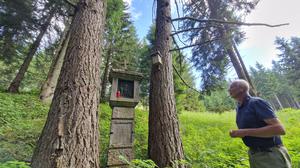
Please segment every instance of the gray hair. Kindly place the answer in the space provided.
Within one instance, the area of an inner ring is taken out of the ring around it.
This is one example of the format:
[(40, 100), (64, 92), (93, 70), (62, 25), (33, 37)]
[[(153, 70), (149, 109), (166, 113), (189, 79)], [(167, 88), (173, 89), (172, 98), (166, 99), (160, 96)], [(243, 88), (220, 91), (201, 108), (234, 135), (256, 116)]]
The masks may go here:
[(246, 80), (242, 79), (236, 79), (238, 80), (234, 80), (231, 84), (232, 85), (233, 84), (240, 88), (244, 88), (242, 89), (248, 93), (249, 91), (249, 84)]

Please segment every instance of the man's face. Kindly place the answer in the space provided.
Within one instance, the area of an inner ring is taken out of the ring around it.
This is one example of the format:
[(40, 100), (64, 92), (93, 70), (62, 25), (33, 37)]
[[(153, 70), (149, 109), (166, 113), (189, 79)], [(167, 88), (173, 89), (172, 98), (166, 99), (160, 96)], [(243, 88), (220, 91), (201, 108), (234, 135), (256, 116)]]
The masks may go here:
[(240, 95), (242, 92), (242, 88), (238, 87), (238, 85), (234, 83), (232, 84), (231, 84), (228, 90), (229, 93), (232, 98), (237, 99)]

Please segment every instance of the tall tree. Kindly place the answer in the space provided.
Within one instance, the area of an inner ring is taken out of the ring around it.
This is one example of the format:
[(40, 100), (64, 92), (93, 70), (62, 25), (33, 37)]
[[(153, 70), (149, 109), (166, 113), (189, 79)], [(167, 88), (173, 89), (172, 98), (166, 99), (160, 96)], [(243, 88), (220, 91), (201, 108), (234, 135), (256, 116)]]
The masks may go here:
[(280, 86), (280, 81), (272, 71), (267, 69), (262, 65), (258, 63), (256, 63), (255, 69), (254, 67), (250, 67), (251, 76), (261, 96), (269, 100), (274, 97), (274, 94), (279, 94), (278, 91), (278, 90)]
[(106, 94), (108, 83), (108, 79), (110, 68), (133, 70), (131, 71), (137, 70), (137, 59), (138, 41), (134, 26), (130, 19), (130, 15), (126, 12), (127, 10), (126, 4), (121, 0), (109, 0), (108, 3), (108, 11), (106, 16), (107, 22), (106, 21), (105, 40), (106, 44), (105, 45), (105, 63), (104, 70), (102, 78), (101, 91), (101, 101), (106, 101)]
[(277, 49), (279, 49), (281, 53), (279, 55), (279, 60), (277, 63), (278, 70), (282, 72), (281, 73), (287, 77), (287, 82), (291, 85), (295, 86), (297, 89), (297, 97), (299, 101), (300, 99), (300, 71), (300, 38), (298, 37), (293, 37), (289, 40), (287, 40), (283, 38), (277, 38), (275, 42), (278, 45)]
[(124, 8), (124, 4), (122, 0), (108, 0), (107, 3), (107, 7), (106, 20), (104, 33), (105, 41), (104, 50), (104, 54), (103, 54), (105, 59), (104, 63), (104, 68), (101, 83), (102, 81), (101, 86), (100, 99), (102, 102), (105, 101), (106, 92), (107, 88), (109, 73), (109, 71), (111, 67), (111, 60), (115, 51), (116, 47), (116, 41), (119, 40), (118, 37), (121, 33), (121, 28), (122, 22), (121, 18), (122, 18)]
[[(149, 109), (149, 125), (148, 148), (149, 157), (156, 163), (158, 167), (163, 167), (172, 166), (173, 161), (184, 159), (182, 142), (180, 137), (178, 120), (176, 112), (174, 92), (173, 79), (172, 56), (169, 52), (171, 43), (171, 7), (170, 0), (158, 0), (157, 2), (155, 44), (155, 51), (161, 55), (162, 64), (152, 65), (151, 71), (150, 86)], [(185, 167), (182, 165), (173, 165), (176, 167)]]
[(0, 58), (6, 62), (6, 63), (10, 63), (14, 61), (18, 54), (17, 50), (21, 47), (25, 45), (24, 40), (31, 37), (30, 31), (34, 30), (36, 26), (35, 27), (36, 21), (36, 17), (33, 11), (36, 10), (36, 7), (33, 0), (26, 0), (20, 1), (10, 0), (8, 1), (0, 1), (0, 41), (1, 47)]
[(38, 142), (32, 158), (32, 168), (51, 168), (55, 167), (59, 168), (68, 167), (83, 168), (90, 167), (99, 168), (98, 115), (97, 110), (99, 98), (100, 74), (100, 46), (101, 36), (104, 17), (104, 2), (99, 0), (81, 0), (76, 7), (76, 13), (70, 29), (70, 38), (61, 72), (47, 119), (46, 123)]
[[(237, 73), (239, 78), (247, 79), (243, 68), (233, 48), (233, 45), (231, 41), (233, 39), (239, 43), (243, 37), (243, 34), (236, 25), (229, 25), (212, 22), (196, 22), (193, 20), (188, 20), (184, 22), (183, 28), (190, 31), (183, 31), (190, 41), (200, 45), (195, 45), (192, 50), (192, 60), (197, 69), (201, 70), (203, 79), (203, 84), (202, 88), (204, 91), (208, 91), (216, 87), (221, 86), (225, 76), (226, 69), (231, 61)], [(211, 19), (215, 20), (232, 21), (240, 21), (240, 17), (237, 13), (241, 14), (249, 13), (256, 5), (256, 0), (251, 1), (247, 1), (236, 0), (232, 1), (220, 0), (208, 0), (202, 1), (192, 0), (187, 3), (185, 10), (185, 14), (189, 17), (195, 18), (201, 20), (207, 20)]]
[(69, 25), (67, 24), (65, 28), (64, 32), (62, 36), (59, 40), (60, 40), (59, 44), (56, 50), (55, 51), (54, 57), (52, 63), (48, 72), (47, 78), (43, 85), (42, 84), (40, 95), (40, 99), (44, 102), (51, 102), (51, 101), (53, 97), (54, 93), (57, 83), (58, 79), (61, 69), (68, 44), (70, 36), (69, 31)]
[(44, 22), (40, 28), (40, 31), (37, 37), (30, 47), (30, 48), (23, 63), (20, 68), (16, 76), (10, 85), (8, 89), (8, 92), (16, 93), (19, 92), (19, 89), (21, 82), (22, 81), (29, 66), (31, 61), (39, 46), (42, 39), (48, 28), (51, 23), (51, 19), (53, 18), (56, 11), (55, 7), (52, 7), (49, 11), (46, 21)]
[(253, 93), (250, 93), (254, 96), (258, 94), (257, 93), (256, 88), (252, 81), (247, 69), (242, 58), (234, 40), (232, 40), (232, 44), (235, 52), (239, 60), (239, 62), (240, 62), (246, 77), (251, 89), (249, 90)]
[(297, 96), (297, 86), (289, 84), (287, 81), (289, 81), (286, 75), (278, 73), (278, 69), (274, 65), (272, 69), (267, 69), (262, 65), (258, 63), (257, 63), (255, 67), (256, 68), (251, 67), (250, 70), (253, 81), (257, 87), (257, 89), (260, 95), (261, 96), (270, 101), (276, 109), (291, 107), (300, 108), (299, 104), (295, 100), (295, 96)]

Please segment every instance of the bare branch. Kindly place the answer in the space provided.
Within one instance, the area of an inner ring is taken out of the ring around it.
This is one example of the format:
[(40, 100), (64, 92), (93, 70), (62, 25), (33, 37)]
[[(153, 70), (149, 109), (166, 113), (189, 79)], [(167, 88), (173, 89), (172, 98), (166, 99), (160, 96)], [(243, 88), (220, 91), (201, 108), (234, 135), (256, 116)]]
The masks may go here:
[(66, 3), (74, 8), (77, 8), (76, 4), (68, 0), (64, 0)]
[(229, 24), (245, 26), (261, 26), (274, 27), (278, 27), (282, 26), (289, 25), (289, 23), (285, 23), (281, 24), (273, 25), (262, 23), (248, 23), (242, 22), (228, 21), (213, 19), (199, 19), (191, 17), (180, 17), (182, 18), (178, 18), (172, 19), (172, 22), (184, 20), (190, 20), (198, 22), (212, 22), (220, 24)]
[[(180, 66), (180, 72), (182, 69), (182, 56), (184, 55), (180, 54), (180, 50), (178, 50), (179, 52)], [(179, 48), (179, 46), (176, 41), (174, 36), (171, 36), (173, 40), (174, 45), (175, 43), (176, 48)]]
[[(180, 17), (178, 5), (177, 0), (174, 0), (175, 2), (176, 9), (177, 13), (177, 17)], [(179, 27), (179, 21), (178, 23), (178, 29)]]
[(174, 65), (175, 64), (172, 64), (174, 69), (176, 73), (179, 77), (183, 83), (184, 84), (189, 88), (199, 93), (200, 95), (201, 93), (201, 92), (192, 87), (188, 84), (186, 83), (184, 79), (183, 79)]
[(177, 0), (173, 0), (175, 1), (176, 10), (177, 12), (177, 16), (180, 17), (179, 11), (178, 4)]
[[(178, 34), (177, 35), (177, 36), (179, 40), (182, 44), (187, 45), (186, 43), (182, 41)], [(176, 27), (174, 25), (172, 21), (171, 24), (173, 27), (176, 32)], [(175, 42), (174, 38), (173, 39)]]
[(171, 35), (172, 36), (185, 32), (186, 32), (194, 30), (199, 30), (204, 28), (206, 27), (199, 27), (195, 28), (191, 28), (178, 31), (174, 31)]
[(186, 46), (179, 48), (175, 48), (168, 51), (171, 52), (184, 49), (196, 46), (201, 45), (202, 45), (213, 42), (214, 41), (221, 40), (221, 38), (217, 38), (215, 39), (209, 40), (199, 43), (194, 44), (187, 46)]

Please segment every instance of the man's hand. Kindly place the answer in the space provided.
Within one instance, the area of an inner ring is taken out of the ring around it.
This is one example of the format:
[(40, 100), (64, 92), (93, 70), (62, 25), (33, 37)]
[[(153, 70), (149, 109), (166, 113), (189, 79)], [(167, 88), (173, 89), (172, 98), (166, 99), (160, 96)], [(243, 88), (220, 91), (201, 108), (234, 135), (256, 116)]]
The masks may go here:
[(258, 137), (265, 138), (281, 135), (284, 135), (285, 133), (285, 129), (277, 118), (273, 118), (271, 119), (263, 120), (269, 125), (259, 128), (251, 128), (245, 129), (231, 130), (229, 133), (229, 135), (233, 138), (239, 137), (242, 138), (246, 136)]
[(238, 130), (230, 130), (229, 135), (233, 138), (238, 138), (236, 137), (242, 138), (246, 136), (246, 130), (240, 129)]

